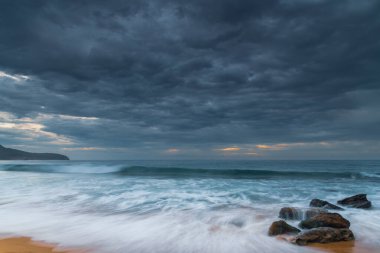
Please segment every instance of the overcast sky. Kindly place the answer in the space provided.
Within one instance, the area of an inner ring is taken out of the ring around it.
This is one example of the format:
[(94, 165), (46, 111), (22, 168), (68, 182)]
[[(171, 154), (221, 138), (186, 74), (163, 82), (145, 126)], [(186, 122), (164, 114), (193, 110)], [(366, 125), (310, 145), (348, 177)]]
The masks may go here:
[(195, 0), (43, 1), (1, 0), (0, 5), (0, 145), (38, 152), (56, 152), (68, 155), (73, 159), (334, 159), (380, 159), (380, 0)]

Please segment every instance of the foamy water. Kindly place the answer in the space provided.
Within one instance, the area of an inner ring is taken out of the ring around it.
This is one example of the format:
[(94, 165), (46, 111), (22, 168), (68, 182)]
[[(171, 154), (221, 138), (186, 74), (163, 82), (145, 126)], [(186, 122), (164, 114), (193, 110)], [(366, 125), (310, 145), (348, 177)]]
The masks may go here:
[(295, 246), (267, 236), (267, 230), (271, 223), (277, 219), (279, 208), (286, 206), (307, 207), (312, 198), (320, 198), (333, 202), (344, 197), (358, 193), (367, 193), (374, 206), (371, 210), (352, 209), (347, 208), (340, 213), (351, 221), (351, 227), (357, 239), (371, 247), (379, 248), (380, 222), (380, 161), (298, 161), (292, 162), (274, 161), (228, 161), (224, 162), (206, 161), (122, 161), (120, 162), (35, 162), (19, 163), (1, 162), (0, 167), (0, 231), (6, 235), (30, 235), (39, 240), (45, 240), (58, 243), (62, 246), (92, 248), (95, 252), (166, 253), (179, 253), (268, 252), (315, 252), (308, 248)]

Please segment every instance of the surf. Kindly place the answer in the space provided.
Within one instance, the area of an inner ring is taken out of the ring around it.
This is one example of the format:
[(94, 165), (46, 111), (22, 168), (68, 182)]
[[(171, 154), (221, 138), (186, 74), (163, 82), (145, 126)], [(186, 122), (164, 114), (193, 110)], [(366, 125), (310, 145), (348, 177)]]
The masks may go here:
[(380, 173), (344, 171), (338, 172), (330, 172), (326, 170), (318, 171), (275, 170), (255, 169), (224, 169), (197, 168), (175, 167), (160, 167), (140, 166), (136, 165), (126, 166), (122, 164), (114, 165), (90, 164), (82, 164), (0, 164), (0, 171), (17, 172), (46, 173), (81, 174), (106, 174), (118, 176), (149, 177), (184, 178), (224, 178), (239, 179), (280, 178), (330, 179), (336, 178), (339, 179), (358, 179), (365, 178), (380, 179)]

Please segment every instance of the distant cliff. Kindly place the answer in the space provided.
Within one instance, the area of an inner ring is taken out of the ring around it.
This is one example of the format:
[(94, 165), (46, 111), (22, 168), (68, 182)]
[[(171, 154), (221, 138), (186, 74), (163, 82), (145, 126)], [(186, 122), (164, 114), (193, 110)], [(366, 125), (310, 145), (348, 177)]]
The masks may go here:
[(1, 145), (0, 146), (0, 160), (68, 160), (70, 159), (66, 156), (60, 154), (48, 153), (32, 153), (19, 150), (16, 149), (6, 148)]

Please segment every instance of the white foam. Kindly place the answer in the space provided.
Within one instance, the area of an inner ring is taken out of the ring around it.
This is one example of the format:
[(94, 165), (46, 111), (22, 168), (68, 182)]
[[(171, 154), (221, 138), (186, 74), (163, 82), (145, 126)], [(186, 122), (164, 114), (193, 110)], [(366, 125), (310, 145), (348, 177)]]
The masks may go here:
[[(266, 231), (270, 223), (268, 217), (263, 219), (263, 214), (259, 215), (250, 209), (236, 209), (228, 211), (196, 212), (192, 211), (176, 212), (162, 212), (151, 215), (134, 216), (128, 215), (100, 216), (85, 214), (67, 214), (38, 209), (27, 209), (28, 215), (24, 215), (26, 210), (17, 209), (13, 210), (0, 209), (0, 216), (2, 220), (2, 229), (15, 234), (32, 235), (39, 240), (45, 240), (58, 243), (62, 246), (85, 247), (95, 249), (95, 252), (108, 252), (113, 253), (120, 252), (143, 253), (153, 252), (162, 253), (195, 253), (203, 252), (208, 253), (223, 252), (256, 253), (262, 252), (266, 253), (277, 252), (292, 253), (301, 252), (300, 248), (267, 236)], [(314, 252), (302, 247), (302, 252)]]
[[(356, 237), (367, 245), (380, 248), (378, 237), (380, 233), (380, 199), (378, 182), (372, 179), (368, 180), (368, 184), (358, 183), (349, 178), (319, 179), (312, 180), (298, 179), (253, 179), (248, 180), (230, 179), (168, 178), (132, 177), (92, 173), (95, 171), (100, 173), (113, 172), (119, 165), (104, 166), (88, 163), (82, 163), (69, 167), (74, 171), (87, 171), (91, 173), (67, 174), (0, 171), (0, 231), (22, 235), (33, 236), (37, 239), (54, 242), (67, 246), (96, 248), (98, 252), (107, 253), (222, 253), (227, 252), (246, 253), (280, 253), (313, 252), (309, 248), (297, 247), (266, 235), (268, 227), (277, 218), (279, 209), (285, 206), (306, 207), (312, 198), (322, 198), (331, 202), (361, 192), (369, 192), (368, 198), (372, 201), (375, 208), (370, 210), (352, 209), (348, 208), (341, 213), (350, 220)], [(57, 167), (69, 172), (63, 163)]]

